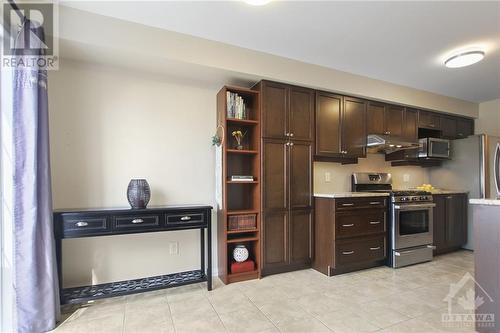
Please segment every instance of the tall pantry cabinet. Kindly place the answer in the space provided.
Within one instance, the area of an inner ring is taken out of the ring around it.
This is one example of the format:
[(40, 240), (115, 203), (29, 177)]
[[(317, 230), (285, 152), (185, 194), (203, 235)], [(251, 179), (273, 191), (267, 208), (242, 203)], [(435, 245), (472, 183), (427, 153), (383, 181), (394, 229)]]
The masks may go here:
[(313, 253), (312, 234), (313, 225), (312, 172), (314, 129), (314, 91), (310, 89), (262, 80), (253, 89), (260, 91), (261, 97), (261, 142), (262, 160), (261, 165), (262, 193), (261, 198), (262, 220), (262, 275), (266, 275), (310, 267)]

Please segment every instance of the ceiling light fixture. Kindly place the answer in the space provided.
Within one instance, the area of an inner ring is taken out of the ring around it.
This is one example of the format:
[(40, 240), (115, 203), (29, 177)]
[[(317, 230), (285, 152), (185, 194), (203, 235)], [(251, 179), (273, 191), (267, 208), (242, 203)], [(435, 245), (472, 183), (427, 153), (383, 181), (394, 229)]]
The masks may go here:
[(480, 61), (485, 57), (485, 52), (481, 50), (469, 50), (471, 51), (460, 52), (449, 57), (444, 63), (446, 67), (451, 68), (456, 68), (465, 67), (471, 65)]
[(268, 4), (271, 0), (243, 0), (248, 4), (256, 6), (260, 6)]

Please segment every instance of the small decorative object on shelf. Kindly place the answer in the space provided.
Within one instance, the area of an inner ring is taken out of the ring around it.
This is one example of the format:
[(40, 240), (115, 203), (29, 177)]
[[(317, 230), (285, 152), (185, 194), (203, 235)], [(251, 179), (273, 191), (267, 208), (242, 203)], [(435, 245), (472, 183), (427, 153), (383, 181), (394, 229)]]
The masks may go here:
[(247, 260), (249, 256), (249, 252), (247, 248), (243, 245), (236, 245), (236, 246), (233, 251), (233, 257), (236, 262), (243, 262)]
[(249, 182), (254, 181), (254, 177), (250, 175), (232, 175), (231, 177), (231, 181), (247, 181)]
[(249, 272), (250, 272), (255, 270), (255, 264), (253, 260), (248, 260), (244, 262), (233, 262), (231, 265), (231, 273), (234, 274)]
[(147, 204), (149, 203), (151, 194), (150, 193), (150, 188), (148, 182), (144, 179), (131, 179), (128, 186), (127, 193), (127, 198), (130, 205), (132, 209), (142, 209), (146, 208)]
[(237, 143), (236, 147), (235, 148), (239, 150), (243, 150), (243, 148), (242, 141), (246, 134), (247, 134), (246, 130), (243, 134), (241, 130), (237, 130), (232, 132), (232, 135), (235, 139)]

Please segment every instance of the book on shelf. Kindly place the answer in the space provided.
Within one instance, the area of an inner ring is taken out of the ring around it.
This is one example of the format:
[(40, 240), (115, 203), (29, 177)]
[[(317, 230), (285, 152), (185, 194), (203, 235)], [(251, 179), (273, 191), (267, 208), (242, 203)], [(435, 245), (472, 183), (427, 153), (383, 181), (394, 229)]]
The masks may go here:
[(227, 90), (227, 117), (229, 118), (240, 119), (248, 119), (247, 116), (247, 108), (243, 98), (236, 93), (231, 92)]
[(231, 177), (231, 181), (254, 181), (254, 177), (253, 176), (243, 175), (234, 175), (232, 176)]

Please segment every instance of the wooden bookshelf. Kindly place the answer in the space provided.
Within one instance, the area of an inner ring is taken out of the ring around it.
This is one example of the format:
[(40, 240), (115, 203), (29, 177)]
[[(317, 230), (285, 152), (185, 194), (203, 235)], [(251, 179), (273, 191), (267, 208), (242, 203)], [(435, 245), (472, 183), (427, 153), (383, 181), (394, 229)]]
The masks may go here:
[[(260, 278), (261, 272), (261, 232), (260, 162), (261, 158), (260, 147), (260, 95), (258, 91), (232, 86), (224, 86), (217, 95), (217, 124), (220, 132), (224, 132), (222, 146), (222, 173), (221, 178), (222, 184), (217, 185), (222, 188), (221, 199), (221, 205), (218, 209), (217, 227), (218, 239), (218, 269), (219, 277), (225, 284), (252, 279)], [(255, 264), (254, 270), (247, 272), (231, 274), (231, 264), (234, 260), (232, 254), (234, 247), (241, 244), (246, 246), (250, 253), (249, 258), (253, 260)], [(242, 98), (246, 108), (246, 119), (239, 119), (233, 116), (228, 117), (227, 100), (227, 92), (235, 93)], [(255, 215), (256, 224), (254, 228), (229, 230), (229, 220), (250, 215)], [(242, 142), (243, 149), (238, 149), (236, 142), (231, 133), (238, 130), (246, 134)], [(232, 175), (250, 175), (254, 177), (254, 181), (231, 181)]]

